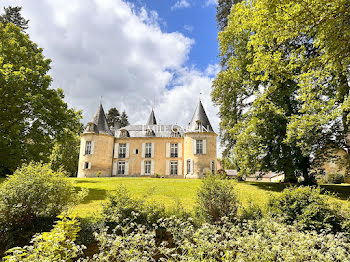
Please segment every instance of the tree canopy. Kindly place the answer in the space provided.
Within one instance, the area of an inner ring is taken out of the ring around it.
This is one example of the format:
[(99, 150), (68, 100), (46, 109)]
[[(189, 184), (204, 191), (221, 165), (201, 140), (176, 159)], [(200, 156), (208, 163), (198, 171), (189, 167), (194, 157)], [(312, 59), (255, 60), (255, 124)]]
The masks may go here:
[(10, 23), (5, 26), (0, 23), (0, 120), (0, 174), (11, 173), (24, 162), (35, 161), (48, 161), (54, 143), (64, 141), (71, 133), (76, 134), (80, 132), (82, 127), (80, 123), (81, 113), (69, 108), (63, 100), (64, 97), (62, 89), (51, 89), (50, 86), (52, 79), (47, 73), (49, 72), (51, 60), (44, 57), (43, 50), (30, 40), (28, 35), (23, 34), (20, 28)]
[(323, 153), (328, 144), (346, 147), (346, 137), (348, 133), (349, 107), (349, 86), (350, 34), (349, 3), (345, 0), (326, 1), (322, 0), (256, 0), (243, 2), (234, 5), (228, 18), (227, 26), (219, 33), (220, 55), (225, 61), (223, 68), (214, 81), (212, 96), (215, 103), (220, 106), (221, 126), (227, 138), (227, 154), (233, 156), (240, 172), (246, 174), (257, 171), (267, 171), (284, 172), (289, 180), (301, 175), (308, 177), (315, 156)]
[(107, 117), (107, 122), (109, 127), (113, 127), (115, 123), (120, 128), (129, 125), (128, 117), (125, 111), (124, 111), (120, 114), (118, 110), (114, 107), (112, 108), (110, 108), (107, 114), (106, 119)]
[(7, 25), (8, 23), (12, 23), (17, 26), (21, 28), (22, 32), (24, 32), (27, 28), (28, 30), (28, 24), (29, 20), (24, 19), (21, 14), (22, 7), (16, 6), (17, 7), (13, 7), (9, 6), (10, 7), (4, 7), (4, 14), (0, 15), (0, 23), (4, 24), (2, 25)]

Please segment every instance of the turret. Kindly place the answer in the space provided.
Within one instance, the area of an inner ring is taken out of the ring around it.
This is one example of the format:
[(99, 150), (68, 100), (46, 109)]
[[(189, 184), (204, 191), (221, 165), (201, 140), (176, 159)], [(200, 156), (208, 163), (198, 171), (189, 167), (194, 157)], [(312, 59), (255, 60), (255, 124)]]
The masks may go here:
[(100, 104), (98, 108), (91, 121), (87, 125), (85, 130), (81, 136), (80, 153), (79, 158), (78, 177), (86, 177), (107, 176), (111, 176), (112, 172), (112, 163), (113, 153), (114, 137), (108, 125), (102, 104)]
[(152, 107), (152, 110), (147, 122), (147, 125), (157, 125), (157, 123), (153, 109)]
[(216, 172), (216, 139), (217, 135), (214, 131), (211, 125), (203, 106), (200, 100), (198, 104), (193, 115), (192, 119), (184, 136), (184, 145), (185, 149), (184, 153), (185, 169), (185, 178), (198, 178), (204, 175), (209, 172)]

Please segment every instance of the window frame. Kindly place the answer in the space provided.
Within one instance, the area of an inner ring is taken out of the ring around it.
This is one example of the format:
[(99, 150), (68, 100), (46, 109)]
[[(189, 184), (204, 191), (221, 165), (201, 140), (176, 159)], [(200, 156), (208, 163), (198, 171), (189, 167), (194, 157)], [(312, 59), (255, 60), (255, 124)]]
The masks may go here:
[(203, 154), (203, 142), (205, 142), (201, 139), (197, 139), (199, 140), (196, 140), (196, 154)]
[(144, 171), (145, 175), (150, 175), (151, 173), (152, 166), (152, 162), (151, 160), (147, 160), (145, 161), (144, 162)]
[(170, 146), (170, 157), (173, 158), (178, 158), (178, 143), (171, 143)]
[(152, 158), (152, 143), (145, 143), (145, 158)]
[(126, 153), (127, 147), (126, 143), (119, 143), (119, 147), (118, 158), (126, 158)]
[(126, 162), (124, 161), (118, 161), (118, 165), (117, 174), (120, 175), (125, 175)]
[(86, 141), (85, 144), (85, 155), (91, 155), (92, 153), (92, 141)]
[(170, 161), (170, 175), (173, 176), (177, 176), (178, 174), (178, 161)]

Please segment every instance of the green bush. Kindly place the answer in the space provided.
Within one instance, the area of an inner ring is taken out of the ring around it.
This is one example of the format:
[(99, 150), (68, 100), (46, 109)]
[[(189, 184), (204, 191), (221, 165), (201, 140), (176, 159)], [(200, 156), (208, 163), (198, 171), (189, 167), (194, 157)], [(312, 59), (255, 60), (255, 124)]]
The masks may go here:
[(204, 224), (197, 228), (192, 222), (172, 217), (159, 220), (160, 227), (167, 228), (170, 237), (165, 241), (157, 241), (157, 235), (155, 229), (148, 229), (139, 224), (130, 231), (130, 225), (126, 225), (120, 228), (122, 234), (108, 233), (106, 229), (96, 235), (99, 242), (99, 252), (92, 257), (83, 261), (202, 261), (302, 261), (349, 261), (350, 255), (350, 243), (343, 235), (319, 234), (315, 232), (300, 232), (297, 228), (279, 223), (270, 218), (266, 218), (239, 224), (234, 224), (227, 222), (219, 224)]
[(329, 173), (326, 175), (326, 179), (329, 184), (340, 184), (344, 182), (344, 176), (342, 174), (338, 173)]
[(335, 232), (340, 231), (341, 217), (337, 211), (330, 206), (329, 201), (329, 196), (321, 194), (321, 188), (303, 187), (294, 187), (292, 188), (287, 188), (279, 195), (271, 197), (268, 203), (269, 211), (272, 216), (280, 218), (282, 222), (291, 225), (295, 225), (302, 230), (314, 230), (318, 231), (325, 230), (331, 230)]
[(199, 216), (204, 218), (205, 221), (211, 223), (216, 222), (220, 222), (222, 218), (227, 217), (231, 221), (235, 219), (237, 215), (238, 205), (237, 197), (234, 192), (234, 188), (232, 182), (228, 180), (219, 179), (219, 177), (212, 175), (207, 175), (202, 181), (202, 183), (197, 193), (197, 199), (196, 212)]
[(103, 221), (113, 228), (118, 225), (123, 226), (129, 224), (140, 224), (144, 225), (148, 228), (152, 227), (153, 224), (157, 222), (158, 219), (166, 216), (165, 207), (161, 205), (153, 203), (149, 203), (144, 200), (134, 199), (129, 192), (124, 186), (120, 186), (114, 194), (109, 194), (106, 201), (103, 205), (103, 209), (102, 213)]
[(6, 252), (8, 254), (3, 260), (7, 262), (26, 261), (30, 262), (33, 261), (72, 261), (83, 253), (84, 246), (76, 245), (74, 242), (80, 229), (79, 226), (79, 222), (75, 218), (71, 218), (64, 216), (58, 218), (61, 218), (50, 232), (46, 232), (34, 236), (31, 242), (33, 246), (26, 246), (23, 248), (16, 247), (11, 249)]
[(49, 230), (57, 215), (66, 209), (72, 204), (77, 203), (81, 197), (75, 190), (73, 185), (61, 171), (55, 172), (51, 170), (49, 164), (35, 163), (30, 163), (19, 168), (0, 185), (0, 255), (4, 250), (1, 248), (8, 248), (15, 245), (21, 245), (30, 239), (35, 233)]

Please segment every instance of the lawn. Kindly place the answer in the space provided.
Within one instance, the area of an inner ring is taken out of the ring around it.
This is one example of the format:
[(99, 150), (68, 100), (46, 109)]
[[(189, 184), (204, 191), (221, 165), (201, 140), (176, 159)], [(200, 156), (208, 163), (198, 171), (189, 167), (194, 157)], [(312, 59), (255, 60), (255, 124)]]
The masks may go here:
[[(169, 209), (175, 207), (179, 201), (187, 211), (192, 211), (196, 200), (196, 191), (202, 180), (176, 179), (138, 178), (87, 178), (80, 179), (76, 178), (72, 178), (77, 188), (89, 188), (89, 193), (87, 197), (74, 211), (78, 216), (85, 217), (97, 212), (101, 211), (101, 204), (106, 198), (108, 191), (113, 192), (120, 185), (124, 185), (130, 192), (134, 196), (139, 198), (164, 204)], [(286, 185), (274, 183), (254, 182), (238, 182), (232, 181), (235, 185), (236, 192), (241, 203), (245, 206), (250, 202), (254, 203), (265, 209), (270, 194), (278, 194), (283, 190)], [(342, 201), (344, 204), (350, 196), (350, 185), (326, 185), (322, 186), (327, 190), (338, 194), (337, 200)]]

